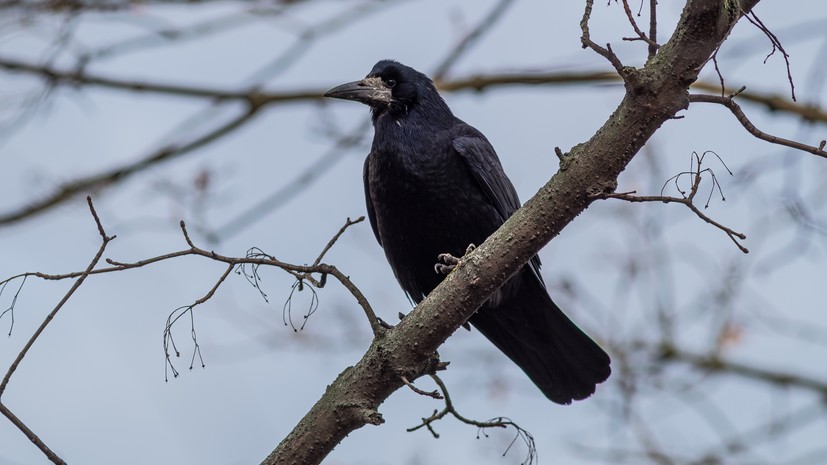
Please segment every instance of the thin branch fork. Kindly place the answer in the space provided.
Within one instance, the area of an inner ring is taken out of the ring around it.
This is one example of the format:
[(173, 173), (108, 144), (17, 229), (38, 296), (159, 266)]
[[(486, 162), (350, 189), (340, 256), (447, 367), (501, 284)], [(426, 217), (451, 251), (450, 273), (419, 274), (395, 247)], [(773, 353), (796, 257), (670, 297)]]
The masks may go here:
[(623, 8), (628, 20), (636, 34), (636, 37), (626, 38), (625, 36), (622, 40), (631, 41), (642, 41), (649, 45), (649, 58), (652, 57), (660, 46), (656, 41), (656, 30), (655, 1), (649, 7), (653, 9), (650, 12), (650, 34), (652, 37), (646, 35), (638, 26), (634, 18), (634, 15), (631, 10), (628, 0), (622, 0)]
[[(602, 193), (597, 197), (605, 199), (612, 198), (638, 203), (647, 202), (678, 203), (684, 205), (695, 213), (699, 218), (724, 232), (743, 253), (749, 253), (748, 249), (739, 242), (739, 240), (746, 240), (746, 235), (736, 231), (714, 220), (705, 214), (693, 203), (699, 189), (703, 173), (707, 172), (711, 174), (713, 185), (710, 194), (710, 198), (717, 187), (720, 192), (721, 188), (714, 173), (709, 168), (701, 169), (704, 157), (708, 153), (715, 152), (706, 152), (702, 155), (692, 154), (693, 165), (689, 171), (679, 173), (666, 181), (660, 195), (656, 196), (637, 196), (634, 191), (623, 193)], [(678, 185), (679, 179), (685, 175), (692, 175), (692, 184), (687, 195)], [(669, 183), (673, 181), (683, 197), (664, 196), (663, 191)], [(705, 207), (710, 203), (708, 198)]]
[(325, 254), (344, 231), (348, 227), (363, 221), (365, 217), (361, 217), (354, 220), (348, 219), (346, 223), (328, 243), (312, 265), (299, 265), (287, 263), (265, 254), (256, 254), (246, 257), (232, 257), (219, 254), (196, 246), (189, 236), (185, 222), (181, 222), (180, 227), (189, 248), (133, 262), (122, 262), (107, 258), (105, 262), (112, 266), (81, 272), (72, 272), (60, 274), (51, 274), (39, 272), (32, 272), (22, 273), (0, 281), (0, 285), (19, 278), (35, 277), (47, 280), (59, 280), (76, 278), (82, 276), (109, 273), (142, 267), (163, 261), (185, 256), (195, 255), (204, 257), (233, 266), (243, 265), (272, 266), (283, 269), (298, 278), (303, 279), (319, 287), (324, 287), (324, 280), (312, 278), (314, 274), (325, 275), (331, 275), (341, 282), (353, 295), (366, 312), (373, 325), (381, 327), (375, 314), (364, 296), (347, 276), (334, 266), (320, 262)]
[[(435, 374), (430, 374), (430, 376), (438, 386), (442, 394), (438, 399), (444, 398), (445, 404), (444, 408), (438, 411), (434, 410), (433, 414), (428, 417), (421, 419), (421, 424), (409, 428), (405, 431), (412, 432), (418, 430), (424, 427), (432, 434), (434, 438), (440, 438), (439, 434), (434, 430), (432, 424), (442, 419), (449, 414), (461, 422), (478, 428), (478, 439), (480, 433), (487, 436), (484, 430), (492, 428), (506, 428), (511, 427), (515, 428), (517, 434), (506, 450), (503, 454), (504, 455), (509, 451), (517, 439), (522, 439), (527, 447), (527, 454), (523, 464), (531, 464), (535, 462), (537, 458), (536, 447), (533, 437), (530, 433), (508, 418), (504, 417), (499, 417), (486, 421), (473, 420), (462, 415), (457, 411), (449, 394), (447, 387), (441, 378)], [(419, 393), (423, 395), (429, 395), (429, 393)]]
[[(55, 307), (46, 317), (29, 339), (10, 366), (0, 384), (0, 400), (11, 378), (31, 348), (46, 328), (75, 292), (92, 272), (102, 256), (107, 246), (117, 236), (108, 236), (94, 207), (91, 197), (87, 197), (87, 202), (101, 238), (101, 246), (90, 263)], [(65, 461), (50, 449), (29, 427), (4, 405), (0, 402), (0, 412), (38, 447), (49, 460), (56, 464), (64, 465)]]
[(102, 256), (107, 246), (117, 236), (108, 236), (106, 233), (94, 208), (91, 197), (87, 197), (87, 202), (97, 226), (99, 234), (101, 235), (102, 241), (100, 248), (88, 266), (83, 272), (75, 273), (73, 277), (78, 278), (69, 290), (55, 307), (47, 316), (28, 341), (11, 365), (0, 384), (0, 396), (1, 398), (12, 376), (34, 343), (69, 299), (85, 280), (90, 275)]
[[(38, 277), (49, 280), (76, 279), (73, 285), (30, 338), (11, 365), (0, 383), (0, 398), (8, 385), (12, 376), (28, 352), (64, 305), (89, 275), (108, 273), (143, 267), (151, 264), (184, 256), (193, 255), (202, 256), (214, 261), (226, 263), (227, 267), (219, 278), (206, 294), (190, 305), (178, 308), (169, 315), (164, 333), (164, 345), (167, 361), (167, 367), (172, 369), (173, 375), (178, 375), (170, 360), (171, 352), (180, 355), (172, 337), (171, 328), (181, 318), (186, 315), (190, 316), (192, 327), (191, 333), (194, 345), (192, 365), (197, 354), (200, 358), (200, 349), (196, 339), (193, 318), (193, 308), (209, 300), (235, 268), (245, 265), (259, 266), (263, 265), (281, 268), (301, 280), (305, 280), (318, 287), (324, 287), (325, 276), (331, 275), (338, 279), (351, 293), (363, 309), (370, 322), (376, 337), (382, 336), (386, 330), (359, 289), (353, 284), (351, 280), (334, 266), (320, 263), (324, 256), (341, 236), (347, 228), (364, 220), (364, 216), (353, 220), (348, 218), (346, 222), (326, 245), (312, 265), (297, 265), (286, 263), (263, 253), (250, 253), (244, 258), (228, 257), (197, 247), (191, 238), (184, 222), (180, 224), (181, 230), (188, 249), (170, 253), (130, 263), (106, 259), (109, 267), (95, 269), (108, 245), (115, 237), (107, 235), (90, 197), (86, 198), (102, 241), (100, 248), (93, 259), (84, 271), (61, 274), (25, 273), (0, 281), (0, 286), (4, 286), (14, 279), (32, 277)], [(0, 412), (38, 447), (45, 456), (55, 464), (65, 464), (64, 460), (47, 447), (37, 435), (4, 404), (0, 401)], [(444, 364), (436, 363), (434, 369), (444, 368)], [(321, 279), (315, 279), (312, 274), (321, 274)]]
[(685, 205), (704, 221), (723, 231), (744, 254), (749, 253), (748, 249), (738, 242), (738, 239), (742, 240), (746, 240), (746, 235), (721, 224), (706, 215), (694, 205), (691, 199), (668, 196), (643, 196), (631, 195), (636, 192), (632, 191), (627, 193), (617, 193), (603, 194), (602, 198), (613, 198), (637, 203), (648, 202), (677, 203)]
[(581, 38), (582, 48), (589, 48), (605, 58), (610, 62), (620, 76), (625, 80), (628, 73), (617, 55), (612, 51), (610, 43), (603, 47), (594, 42), (590, 36), (589, 22), (593, 7), (594, 0), (586, 0), (586, 6), (580, 24), (582, 34)]
[[(762, 140), (775, 144), (792, 148), (806, 152), (825, 158), (827, 158), (827, 151), (824, 150), (825, 145), (825, 141), (821, 141), (819, 146), (808, 145), (795, 141), (775, 136), (764, 132), (758, 129), (747, 117), (739, 105), (733, 99), (740, 91), (731, 96), (722, 96), (702, 94), (692, 94), (688, 97), (691, 103), (713, 103), (721, 105), (729, 109), (745, 129), (754, 136)], [(741, 90), (746, 89), (742, 86)]]
[[(247, 257), (229, 257), (196, 246), (190, 237), (184, 222), (180, 224), (182, 235), (190, 248), (129, 263), (108, 259), (104, 260), (111, 266), (102, 268), (62, 274), (47, 274), (39, 272), (24, 273), (0, 281), (1, 286), (15, 279), (33, 277), (50, 280), (59, 280), (77, 278), (81, 281), (88, 275), (109, 273), (139, 268), (159, 262), (192, 255), (200, 256), (229, 265), (207, 293), (192, 304), (177, 308), (169, 316), (164, 332), (164, 346), (167, 362), (167, 368), (172, 370), (173, 376), (177, 376), (177, 372), (170, 362), (170, 355), (180, 355), (172, 335), (172, 326), (184, 316), (189, 314), (192, 320), (193, 309), (211, 298), (232, 271), (248, 265), (254, 267), (252, 274), (253, 284), (266, 299), (257, 282), (257, 266), (272, 266), (280, 268), (294, 276), (299, 282), (306, 281), (318, 288), (325, 287), (327, 274), (333, 276), (351, 293), (366, 315), (375, 337), (381, 336), (388, 329), (376, 315), (367, 299), (349, 277), (332, 265), (320, 263), (325, 254), (341, 236), (347, 228), (365, 219), (361, 217), (355, 220), (348, 219), (345, 224), (326, 245), (312, 265), (297, 265), (283, 262), (256, 249), (248, 253)], [(191, 321), (193, 343), (195, 347), (191, 367), (194, 362), (196, 354), (200, 355), (198, 343), (195, 337), (194, 322)], [(0, 388), (0, 396), (7, 382), (5, 379)], [(318, 280), (312, 275), (322, 275)], [(250, 276), (244, 274), (250, 280)]]

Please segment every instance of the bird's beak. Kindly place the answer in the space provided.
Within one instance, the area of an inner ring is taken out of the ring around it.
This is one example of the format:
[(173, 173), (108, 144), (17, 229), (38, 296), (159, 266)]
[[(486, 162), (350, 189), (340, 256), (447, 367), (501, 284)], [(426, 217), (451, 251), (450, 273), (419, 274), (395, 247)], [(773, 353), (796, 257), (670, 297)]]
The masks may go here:
[(392, 96), (391, 89), (386, 86), (379, 77), (369, 77), (360, 81), (356, 81), (340, 85), (331, 89), (324, 94), (324, 97), (328, 97), (341, 99), (358, 101), (371, 106), (388, 105), (391, 101)]

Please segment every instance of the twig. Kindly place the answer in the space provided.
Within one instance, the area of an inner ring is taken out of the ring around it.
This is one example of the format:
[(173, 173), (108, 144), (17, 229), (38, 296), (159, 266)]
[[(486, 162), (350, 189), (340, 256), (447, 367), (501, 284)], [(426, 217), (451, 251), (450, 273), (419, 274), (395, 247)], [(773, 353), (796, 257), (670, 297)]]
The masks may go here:
[[(422, 418), (422, 422), (418, 425), (407, 429), (409, 433), (425, 427), (435, 438), (439, 438), (439, 434), (433, 429), (432, 424), (450, 414), (461, 422), (478, 427), (478, 432), (477, 439), (481, 433), (487, 437), (485, 430), (491, 428), (503, 428), (512, 427), (516, 429), (517, 433), (514, 439), (504, 451), (503, 456), (509, 451), (517, 439), (522, 439), (527, 447), (527, 454), (523, 464), (532, 464), (536, 462), (537, 454), (534, 440), (532, 435), (507, 417), (497, 417), (487, 421), (479, 421), (467, 418), (458, 413), (454, 406), (446, 386), (439, 376), (435, 374), (430, 374), (431, 377), (439, 387), (445, 400), (445, 407), (440, 411), (435, 410), (433, 414), (426, 418)], [(419, 390), (415, 388), (403, 377), (403, 382), (420, 394), (431, 396), (427, 393), (418, 392)]]
[(437, 390), (429, 391), (425, 391), (416, 387), (405, 377), (402, 376), (400, 377), (404, 384), (410, 388), (414, 392), (420, 395), (440, 400), (444, 398)]
[(719, 80), (721, 96), (724, 96), (726, 87), (725, 84), (725, 80), (721, 71), (718, 64), (717, 55), (720, 50), (720, 47), (715, 50), (716, 51), (712, 54), (711, 58), (714, 68)]
[[(14, 311), (18, 298), (28, 276), (23, 276), (21, 282), (16, 291), (8, 308), (0, 312), (0, 320), (6, 313), (10, 313), (10, 322), (9, 331), (8, 335), (11, 336), (14, 327), (15, 321), (14, 315)], [(2, 285), (0, 285), (0, 296), (11, 281), (11, 279), (2, 282)]]
[(0, 412), (14, 425), (53, 463), (59, 465), (66, 465), (66, 462), (54, 452), (40, 439), (38, 435), (31, 430), (27, 425), (1, 402), (0, 403)]
[[(1, 398), (12, 376), (33, 345), (64, 305), (90, 274), (99, 261), (110, 241), (114, 240), (116, 236), (107, 235), (94, 207), (91, 197), (87, 197), (87, 203), (96, 224), (102, 240), (101, 245), (93, 259), (68, 291), (35, 331), (10, 366), (0, 384), (0, 398)], [(18, 418), (7, 408), (1, 405), (3, 414), (16, 426), (51, 460), (55, 463), (61, 464), (66, 463), (50, 449)]]
[[(714, 173), (709, 168), (701, 169), (704, 156), (708, 153), (712, 153), (718, 156), (714, 152), (708, 151), (701, 155), (693, 152), (690, 170), (679, 173), (666, 181), (660, 195), (656, 196), (636, 196), (634, 191), (622, 193), (600, 193), (598, 198), (611, 198), (634, 202), (648, 202), (679, 203), (684, 205), (694, 212), (699, 218), (724, 232), (743, 253), (750, 253), (738, 240), (746, 240), (746, 235), (721, 224), (704, 214), (694, 203), (694, 199), (699, 190), (703, 173), (710, 173), (713, 184), (709, 197), (710, 199), (716, 188), (721, 192), (721, 188)], [(692, 184), (688, 194), (681, 189), (678, 183), (680, 178), (685, 175), (692, 176)], [(673, 181), (677, 190), (681, 193), (682, 197), (663, 196), (663, 191), (668, 184)], [(709, 205), (708, 197), (705, 207)], [(724, 165), (730, 175), (729, 169)]]
[(165, 381), (168, 381), (168, 370), (172, 371), (173, 377), (177, 377), (178, 373), (170, 359), (170, 352), (169, 347), (172, 346), (176, 357), (181, 356), (175, 345), (172, 333), (172, 327), (180, 318), (186, 314), (190, 314), (191, 330), (191, 337), (194, 345), (191, 363), (189, 368), (192, 369), (196, 355), (200, 358), (202, 368), (205, 366), (198, 342), (194, 324), (193, 308), (211, 299), (217, 290), (233, 270), (235, 266), (230, 264), (211, 289), (204, 296), (197, 300), (192, 304), (186, 306), (180, 307), (172, 312), (168, 316), (163, 334), (163, 343), (165, 358)]
[(593, 4), (593, 0), (586, 0), (586, 6), (580, 24), (582, 34), (581, 38), (582, 48), (589, 48), (607, 59), (613, 66), (619, 75), (625, 79), (627, 72), (617, 56), (612, 50), (609, 43), (605, 48), (597, 44), (591, 40), (588, 23), (592, 12)]
[(365, 217), (361, 216), (355, 220), (351, 220), (350, 218), (346, 218), (346, 222), (334, 236), (333, 236), (313, 263), (313, 266), (319, 265), (324, 256), (341, 236), (350, 226), (357, 224), (364, 221)]
[(823, 150), (823, 145), (818, 147), (779, 137), (768, 134), (761, 131), (749, 120), (739, 105), (730, 97), (726, 97), (702, 94), (693, 94), (689, 96), (690, 103), (714, 103), (722, 105), (729, 109), (746, 130), (757, 138), (771, 143), (788, 147), (807, 152), (822, 157), (827, 158), (827, 152)]
[(666, 196), (636, 196), (629, 193), (621, 193), (619, 194), (601, 194), (605, 198), (613, 198), (633, 202), (652, 202), (675, 203), (679, 203), (684, 205), (691, 209), (699, 218), (708, 223), (725, 232), (738, 248), (744, 253), (749, 253), (749, 250), (738, 242), (736, 239), (745, 240), (747, 235), (735, 231), (721, 224), (707, 216), (694, 205), (690, 199)]
[(747, 13), (743, 15), (747, 20), (758, 28), (767, 36), (771, 43), (772, 47), (771, 51), (764, 60), (764, 64), (778, 49), (784, 58), (788, 80), (790, 85), (791, 97), (793, 101), (796, 101), (794, 82), (791, 73), (789, 55), (784, 48), (777, 36), (768, 28), (764, 24), (757, 16), (753, 9)]
[(78, 278), (69, 290), (59, 302), (56, 306), (47, 316), (25, 345), (11, 365), (0, 384), (0, 398), (5, 390), (11, 377), (34, 343), (64, 305), (90, 274), (100, 259), (108, 243), (113, 240), (117, 236), (107, 236), (93, 205), (91, 197), (87, 197), (87, 202), (97, 226), (102, 239), (101, 245), (98, 251), (86, 269), (78, 275)]
[[(628, 38), (623, 37), (623, 40), (630, 41), (642, 41), (648, 44), (649, 58), (653, 56), (659, 46), (654, 40), (641, 31), (636, 22), (627, 0), (622, 0), (623, 8), (628, 20), (636, 34), (636, 37)], [(649, 19), (654, 18), (654, 12), (652, 12)], [(651, 19), (650, 21), (650, 27), (652, 24)]]
[(650, 14), (649, 35), (649, 39), (648, 58), (650, 59), (656, 55), (659, 45), (657, 42), (657, 0), (650, 0)]
[[(310, 316), (318, 309), (319, 301), (317, 292), (311, 287), (311, 297), (307, 312), (303, 316), (302, 324), (298, 327), (294, 324), (292, 317), (292, 302), (295, 291), (303, 291), (305, 287), (303, 283), (305, 278), (298, 278), (291, 287), (291, 291), (283, 307), (283, 321), (285, 326), (290, 325), (294, 332), (297, 332), (303, 330)], [(325, 283), (321, 281), (324, 280), (324, 274), (315, 286), (318, 287), (323, 287)]]
[[(171, 363), (171, 355), (180, 356), (171, 331), (174, 324), (182, 317), (189, 314), (191, 319), (191, 334), (194, 345), (193, 357), (190, 365), (191, 369), (197, 354), (200, 358), (200, 351), (195, 332), (193, 316), (193, 308), (209, 300), (234, 269), (248, 265), (253, 267), (252, 276), (245, 274), (266, 300), (266, 297), (258, 284), (257, 266), (272, 266), (280, 268), (295, 276), (299, 283), (306, 281), (318, 288), (325, 287), (327, 274), (335, 277), (353, 296), (363, 310), (376, 337), (381, 336), (386, 330), (381, 321), (376, 315), (367, 299), (353, 282), (335, 266), (317, 262), (312, 265), (296, 265), (283, 262), (254, 248), (244, 257), (229, 257), (197, 247), (190, 237), (183, 220), (180, 224), (183, 236), (189, 248), (183, 250), (165, 254), (130, 263), (107, 259), (106, 262), (111, 266), (94, 270), (90, 268), (83, 272), (74, 272), (62, 274), (50, 274), (34, 272), (20, 274), (0, 282), (4, 284), (14, 279), (32, 276), (50, 280), (60, 280), (80, 277), (79, 282), (89, 275), (115, 272), (142, 267), (163, 261), (185, 256), (199, 256), (227, 264), (227, 268), (214, 285), (205, 295), (190, 305), (177, 308), (169, 315), (165, 326), (163, 338), (167, 369), (171, 369), (174, 378), (179, 374)], [(329, 242), (320, 256), (320, 259), (341, 235), (346, 228), (363, 220), (361, 217), (354, 221), (349, 220)], [(0, 389), (0, 396), (6, 384), (5, 380)], [(314, 274), (322, 275), (319, 279), (315, 279)]]

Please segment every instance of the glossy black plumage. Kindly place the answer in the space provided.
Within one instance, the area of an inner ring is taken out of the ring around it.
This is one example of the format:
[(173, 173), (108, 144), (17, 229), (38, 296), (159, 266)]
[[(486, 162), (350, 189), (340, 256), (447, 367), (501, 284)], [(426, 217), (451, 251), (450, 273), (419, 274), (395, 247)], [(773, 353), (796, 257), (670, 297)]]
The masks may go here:
[[(419, 302), (444, 279), (433, 271), (436, 258), (442, 252), (461, 257), (469, 244), (480, 244), (504, 222), (520, 205), (515, 189), (507, 177), (493, 148), (483, 134), (454, 116), (427, 76), (395, 61), (385, 60), (378, 62), (365, 79), (331, 89), (325, 96), (361, 101), (371, 107), (375, 133), (371, 151), (364, 164), (365, 195), (370, 223), (401, 286), (414, 302)], [(611, 373), (609, 356), (568, 319), (549, 297), (539, 272), (540, 260), (536, 256), (469, 319), (471, 323), (524, 371), (550, 400), (563, 404), (588, 397)]]

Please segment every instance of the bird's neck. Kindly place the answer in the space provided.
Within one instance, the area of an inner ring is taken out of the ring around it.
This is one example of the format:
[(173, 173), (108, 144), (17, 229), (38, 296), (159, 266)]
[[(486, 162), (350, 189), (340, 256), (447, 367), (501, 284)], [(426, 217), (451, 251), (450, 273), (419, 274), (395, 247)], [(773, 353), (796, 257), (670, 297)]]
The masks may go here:
[(400, 131), (404, 132), (415, 130), (419, 132), (438, 131), (451, 127), (456, 119), (445, 103), (440, 100), (441, 106), (416, 104), (410, 106), (396, 105), (381, 112), (374, 112), (372, 116), (375, 129), (379, 131), (386, 131), (392, 133)]

